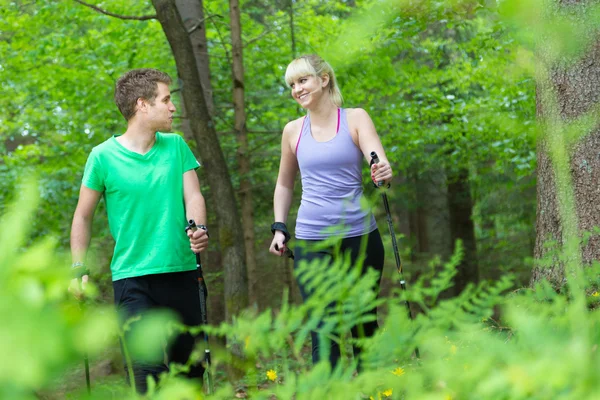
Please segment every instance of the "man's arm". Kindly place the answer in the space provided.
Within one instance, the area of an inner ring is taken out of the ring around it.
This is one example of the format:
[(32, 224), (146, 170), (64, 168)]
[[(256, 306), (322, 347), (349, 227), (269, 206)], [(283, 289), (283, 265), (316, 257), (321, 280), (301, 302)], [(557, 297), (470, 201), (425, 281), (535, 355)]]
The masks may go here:
[[(185, 210), (187, 220), (193, 219), (197, 225), (205, 225), (207, 221), (205, 200), (200, 190), (200, 184), (195, 170), (188, 170), (183, 175), (183, 182)], [(196, 254), (204, 250), (208, 247), (208, 239), (207, 232), (203, 229), (199, 229), (194, 232), (188, 230), (188, 235), (190, 238), (190, 247)]]
[[(73, 266), (78, 265), (83, 268), (85, 264), (85, 260), (91, 237), (91, 230), (94, 213), (102, 193), (82, 185), (80, 189), (80, 193), (78, 203), (73, 218), (71, 230), (71, 236), (70, 241)], [(85, 284), (88, 279), (88, 275), (83, 275), (82, 279)], [(76, 284), (77, 289), (79, 284)]]

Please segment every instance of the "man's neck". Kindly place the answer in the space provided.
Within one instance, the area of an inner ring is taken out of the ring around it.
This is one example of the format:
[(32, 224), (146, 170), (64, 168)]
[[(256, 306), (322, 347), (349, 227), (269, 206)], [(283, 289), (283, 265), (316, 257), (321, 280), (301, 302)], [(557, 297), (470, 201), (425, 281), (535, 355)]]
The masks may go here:
[(129, 150), (143, 155), (150, 151), (156, 140), (156, 133), (154, 130), (136, 125), (129, 125), (127, 131), (122, 135), (117, 137), (117, 141), (122, 145)]

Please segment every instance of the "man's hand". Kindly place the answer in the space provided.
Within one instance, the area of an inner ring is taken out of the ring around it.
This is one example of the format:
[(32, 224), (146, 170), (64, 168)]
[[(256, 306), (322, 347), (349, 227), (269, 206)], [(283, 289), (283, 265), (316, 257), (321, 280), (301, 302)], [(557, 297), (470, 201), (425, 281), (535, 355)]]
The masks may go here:
[(191, 229), (187, 229), (187, 234), (190, 239), (190, 246), (191, 250), (195, 253), (199, 253), (207, 249), (208, 243), (209, 238), (206, 230), (200, 228), (195, 230)]
[(86, 287), (88, 283), (89, 277), (88, 275), (84, 275), (80, 278), (75, 278), (71, 280), (68, 290), (71, 294), (72, 293), (77, 300), (82, 301), (84, 297)]

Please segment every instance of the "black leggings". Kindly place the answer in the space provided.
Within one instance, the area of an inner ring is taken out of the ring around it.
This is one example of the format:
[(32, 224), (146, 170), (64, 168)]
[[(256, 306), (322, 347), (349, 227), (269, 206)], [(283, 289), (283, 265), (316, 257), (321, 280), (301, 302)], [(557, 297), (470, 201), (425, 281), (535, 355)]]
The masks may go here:
[[(297, 269), (301, 261), (310, 262), (317, 259), (328, 259), (329, 264), (334, 263), (336, 255), (342, 256), (348, 251), (350, 252), (351, 262), (354, 264), (359, 255), (363, 238), (367, 240), (364, 266), (362, 269), (363, 276), (369, 268), (373, 269), (379, 273), (378, 284), (379, 284), (383, 268), (384, 260), (384, 248), (379, 231), (377, 229), (367, 235), (354, 237), (350, 237), (342, 239), (338, 249), (334, 248), (320, 249), (316, 251), (310, 251), (315, 244), (319, 244), (321, 240), (298, 240), (295, 250), (294, 268)], [(354, 338), (365, 337), (371, 337), (375, 332), (378, 326), (376, 319), (375, 321), (365, 323), (361, 326), (357, 325), (352, 328), (351, 331)], [(313, 365), (320, 361), (319, 348), (321, 344), (317, 332), (311, 331), (312, 347), (312, 353)], [(332, 368), (336, 366), (340, 357), (340, 349), (339, 344), (329, 339), (330, 350), (329, 358)], [(297, 279), (300, 291), (305, 302), (310, 295), (307, 291), (307, 288)], [(360, 364), (359, 355), (361, 351), (360, 347), (353, 345), (354, 358), (358, 361), (360, 371)], [(373, 309), (370, 313), (377, 315), (377, 310)], [(325, 307), (334, 307), (334, 304), (330, 304)]]
[[(196, 270), (182, 272), (157, 274), (122, 279), (113, 282), (115, 304), (118, 308), (121, 325), (132, 317), (142, 315), (149, 310), (168, 309), (175, 312), (178, 316), (181, 322), (187, 326), (197, 326), (201, 324), (199, 293)], [(146, 376), (152, 376), (156, 381), (161, 372), (169, 371), (161, 355), (160, 360), (151, 361), (132, 358), (132, 365), (137, 393), (143, 393), (147, 391)], [(188, 359), (194, 348), (195, 338), (188, 333), (177, 336), (167, 350), (167, 361), (182, 364), (187, 363)], [(201, 385), (204, 369), (200, 363), (191, 366), (187, 377), (196, 379)], [(162, 348), (158, 349), (150, 349), (153, 353), (162, 354)], [(125, 332), (125, 345), (130, 339), (127, 331)], [(127, 367), (125, 364), (125, 369), (128, 375)]]

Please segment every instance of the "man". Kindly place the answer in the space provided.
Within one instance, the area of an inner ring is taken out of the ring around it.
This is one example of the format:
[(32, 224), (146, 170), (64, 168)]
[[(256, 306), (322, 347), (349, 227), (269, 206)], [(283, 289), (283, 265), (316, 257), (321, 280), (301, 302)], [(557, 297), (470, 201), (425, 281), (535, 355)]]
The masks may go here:
[[(110, 230), (116, 242), (111, 267), (115, 302), (123, 322), (152, 309), (165, 308), (174, 311), (186, 326), (200, 326), (200, 310), (195, 255), (208, 247), (205, 204), (195, 170), (199, 165), (189, 148), (179, 135), (159, 133), (171, 131), (174, 109), (169, 90), (170, 77), (165, 73), (152, 69), (137, 69), (126, 73), (116, 83), (114, 99), (120, 111), (127, 121), (127, 130), (122, 135), (115, 135), (93, 149), (86, 163), (79, 199), (72, 222), (71, 247), (74, 270), (85, 285), (88, 281), (85, 259), (90, 240), (93, 215), (101, 195), (105, 200)], [(147, 390), (147, 376), (157, 378), (160, 373), (169, 369), (164, 363), (133, 358), (133, 369), (137, 391), (144, 394)], [(188, 333), (177, 337), (167, 351), (168, 362), (186, 363), (194, 347), (194, 338)], [(188, 375), (201, 381), (203, 366), (193, 365)], [(184, 231), (188, 219), (194, 219), (201, 229)], [(74, 280), (75, 287), (79, 287), (80, 281)]]

